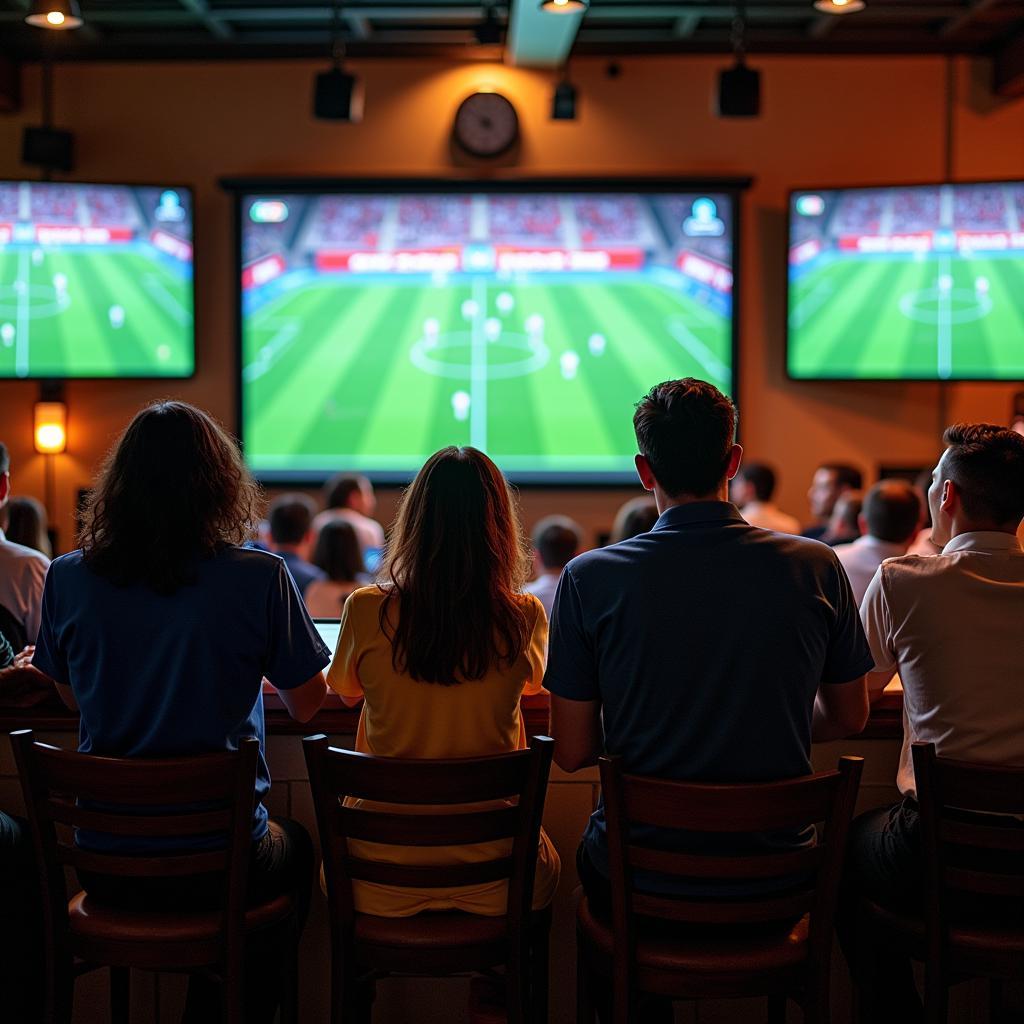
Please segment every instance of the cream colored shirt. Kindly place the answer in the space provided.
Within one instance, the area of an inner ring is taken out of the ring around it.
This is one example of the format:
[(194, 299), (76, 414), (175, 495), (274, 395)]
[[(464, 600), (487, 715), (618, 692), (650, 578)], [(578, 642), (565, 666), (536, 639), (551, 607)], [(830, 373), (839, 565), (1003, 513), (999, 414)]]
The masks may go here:
[(746, 504), (741, 510), (741, 514), (746, 522), (756, 527), (777, 532), (795, 535), (800, 535), (802, 531), (799, 521), (794, 517), (783, 512), (770, 502), (753, 501)]
[(38, 551), (9, 541), (0, 529), (0, 603), (24, 628), (28, 644), (34, 644), (39, 630), (43, 587), (50, 560)]
[(910, 744), (918, 740), (934, 743), (939, 756), (1000, 764), (1024, 765), (1024, 551), (1015, 536), (998, 532), (971, 532), (954, 537), (935, 557), (906, 556), (884, 562), (870, 583), (860, 612), (877, 671), (899, 671), (904, 691), (904, 736), (896, 784), (904, 795), (916, 796)]

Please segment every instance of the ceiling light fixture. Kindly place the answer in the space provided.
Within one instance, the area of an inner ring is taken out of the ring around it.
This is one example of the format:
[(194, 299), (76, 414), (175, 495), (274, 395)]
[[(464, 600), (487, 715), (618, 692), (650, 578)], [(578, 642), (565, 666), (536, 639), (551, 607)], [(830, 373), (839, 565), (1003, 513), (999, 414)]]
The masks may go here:
[(843, 15), (855, 13), (865, 9), (866, 5), (864, 0), (815, 0), (813, 5), (814, 9), (822, 13), (833, 15)]
[(50, 30), (67, 30), (79, 28), (83, 25), (79, 4), (76, 0), (33, 0), (30, 12), (26, 15), (25, 20), (30, 25)]
[(587, 0), (541, 0), (540, 9), (548, 13), (563, 14), (578, 13), (586, 10), (588, 6)]

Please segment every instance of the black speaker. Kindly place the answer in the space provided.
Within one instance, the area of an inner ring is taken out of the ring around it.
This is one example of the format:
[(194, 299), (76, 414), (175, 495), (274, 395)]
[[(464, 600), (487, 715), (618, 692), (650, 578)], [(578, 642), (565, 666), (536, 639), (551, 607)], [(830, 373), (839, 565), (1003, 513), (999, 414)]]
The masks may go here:
[(318, 118), (331, 120), (350, 121), (356, 119), (357, 115), (353, 109), (354, 96), (357, 79), (352, 75), (347, 73), (340, 68), (335, 67), (328, 71), (316, 75), (314, 98), (314, 115)]
[(577, 111), (577, 91), (567, 80), (557, 84), (553, 97), (551, 119), (556, 120), (575, 120)]
[(73, 169), (73, 147), (74, 137), (70, 131), (41, 127), (26, 127), (23, 134), (22, 159), (24, 163), (42, 168), (46, 170), (68, 172)]
[(760, 72), (752, 69), (742, 63), (738, 63), (735, 67), (722, 71), (719, 78), (717, 114), (722, 117), (757, 117), (760, 113)]

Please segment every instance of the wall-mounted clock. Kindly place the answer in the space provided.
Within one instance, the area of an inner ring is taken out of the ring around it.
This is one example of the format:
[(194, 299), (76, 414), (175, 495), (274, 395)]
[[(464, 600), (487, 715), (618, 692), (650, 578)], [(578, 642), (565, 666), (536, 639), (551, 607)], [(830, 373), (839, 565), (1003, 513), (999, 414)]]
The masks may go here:
[(498, 156), (509, 150), (519, 137), (519, 122), (514, 106), (505, 96), (495, 92), (478, 92), (467, 97), (458, 108), (453, 125), (453, 138), (467, 153), (480, 158), (490, 158)]

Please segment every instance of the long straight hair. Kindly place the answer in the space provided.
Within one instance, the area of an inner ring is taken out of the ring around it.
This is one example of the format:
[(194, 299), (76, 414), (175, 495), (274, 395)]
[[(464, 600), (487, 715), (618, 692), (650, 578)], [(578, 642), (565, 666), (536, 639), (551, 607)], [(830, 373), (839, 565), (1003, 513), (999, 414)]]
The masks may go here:
[(530, 558), (510, 488), (495, 464), (477, 449), (448, 447), (430, 456), (403, 497), (387, 552), (383, 574), (387, 596), (381, 607), (379, 624), (391, 643), (393, 667), (419, 681), (448, 685), (482, 678), (493, 666), (512, 663), (526, 650), (532, 625), (521, 593)]

